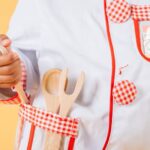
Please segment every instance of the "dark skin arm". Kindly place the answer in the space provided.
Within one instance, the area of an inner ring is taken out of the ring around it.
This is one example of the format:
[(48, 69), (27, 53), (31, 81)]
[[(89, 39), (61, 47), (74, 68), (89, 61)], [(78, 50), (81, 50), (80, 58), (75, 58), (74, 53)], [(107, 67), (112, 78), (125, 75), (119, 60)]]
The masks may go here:
[(10, 49), (11, 44), (11, 40), (5, 35), (1, 34), (0, 37), (0, 44), (6, 48), (7, 48), (8, 52), (8, 54), (4, 55), (0, 54), (0, 95), (1, 99), (4, 99), (12, 96), (16, 93), (12, 92), (11, 87), (13, 87), (20, 81), (21, 77), (21, 62), (19, 56)]
[(10, 88), (15, 85), (17, 84), (21, 77), (21, 63), (18, 55), (10, 50), (9, 48), (11, 44), (11, 40), (5, 35), (0, 35), (0, 44), (4, 46), (4, 47), (8, 49), (8, 54), (4, 55), (0, 55), (0, 88)]

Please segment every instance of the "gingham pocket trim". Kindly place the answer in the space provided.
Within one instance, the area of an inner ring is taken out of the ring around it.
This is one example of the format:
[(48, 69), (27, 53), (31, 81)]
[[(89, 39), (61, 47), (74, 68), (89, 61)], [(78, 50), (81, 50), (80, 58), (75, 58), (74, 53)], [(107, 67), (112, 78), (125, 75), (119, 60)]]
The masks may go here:
[(54, 114), (50, 112), (45, 111), (39, 108), (34, 107), (30, 105), (25, 104), (21, 104), (20, 107), (19, 116), (24, 118), (27, 121), (33, 124), (38, 127), (43, 129), (49, 132), (52, 132), (63, 135), (63, 136), (76, 137), (77, 137), (78, 133), (78, 126), (79, 122), (78, 119), (70, 118), (66, 117), (62, 117), (56, 114)]

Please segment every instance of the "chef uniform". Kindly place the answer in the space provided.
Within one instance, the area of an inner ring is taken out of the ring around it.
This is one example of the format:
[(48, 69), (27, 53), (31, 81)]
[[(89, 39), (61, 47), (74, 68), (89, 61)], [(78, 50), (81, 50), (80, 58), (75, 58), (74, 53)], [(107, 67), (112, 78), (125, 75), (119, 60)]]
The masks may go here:
[[(150, 91), (150, 69), (150, 59), (139, 49), (142, 44), (143, 39), (139, 40), (139, 35), (134, 34), (138, 31), (139, 22), (134, 20), (132, 16), (134, 5), (143, 6), (147, 5), (149, 14), (150, 0), (144, 0), (113, 0), (26, 0), (19, 0), (16, 10), (11, 20), (8, 35), (12, 40), (12, 49), (18, 52), (26, 67), (27, 76), (26, 91), (30, 96), (32, 106), (42, 109), (46, 109), (44, 98), (41, 91), (41, 82), (44, 74), (47, 70), (55, 68), (63, 69), (68, 67), (70, 78), (68, 92), (71, 92), (75, 81), (81, 71), (85, 72), (86, 78), (83, 91), (76, 101), (69, 115), (71, 117), (79, 119), (79, 124), (78, 135), (74, 144), (74, 150), (149, 150), (150, 144)], [(42, 150), (44, 145), (45, 133), (43, 129), (36, 127), (32, 144), (32, 150)], [(20, 150), (26, 150), (29, 140), (30, 135), (31, 123), (25, 120), (20, 146)], [(114, 10), (112, 7), (116, 8), (115, 2), (121, 5), (117, 11), (122, 10), (122, 6), (124, 6), (122, 13), (127, 9), (125, 16), (120, 15), (116, 17), (117, 13), (113, 14)], [(64, 148), (66, 150), (68, 149), (68, 141), (66, 137)], [(148, 19), (139, 25), (148, 25)]]

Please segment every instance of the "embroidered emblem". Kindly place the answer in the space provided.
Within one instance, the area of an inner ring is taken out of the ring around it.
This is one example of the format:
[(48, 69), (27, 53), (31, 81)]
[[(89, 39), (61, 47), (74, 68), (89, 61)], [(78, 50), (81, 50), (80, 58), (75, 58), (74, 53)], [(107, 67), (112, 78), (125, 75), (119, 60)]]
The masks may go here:
[(122, 75), (124, 69), (129, 66), (128, 64), (124, 66), (119, 68), (119, 73), (117, 74)]
[(121, 105), (127, 105), (131, 103), (135, 100), (137, 93), (137, 89), (133, 82), (131, 82), (127, 80), (124, 80), (119, 82), (114, 86), (113, 91), (113, 98), (115, 102)]

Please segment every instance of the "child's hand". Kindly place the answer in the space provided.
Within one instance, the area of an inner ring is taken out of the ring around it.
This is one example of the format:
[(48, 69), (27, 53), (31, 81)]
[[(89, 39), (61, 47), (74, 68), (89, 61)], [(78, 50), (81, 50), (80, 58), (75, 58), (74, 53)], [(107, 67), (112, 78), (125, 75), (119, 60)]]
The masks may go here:
[(21, 77), (21, 63), (19, 57), (16, 53), (12, 52), (9, 47), (10, 47), (11, 43), (10, 39), (5, 35), (0, 35), (0, 44), (6, 48), (8, 49), (8, 54), (4, 55), (0, 55), (0, 88), (11, 88), (13, 86), (17, 84)]

